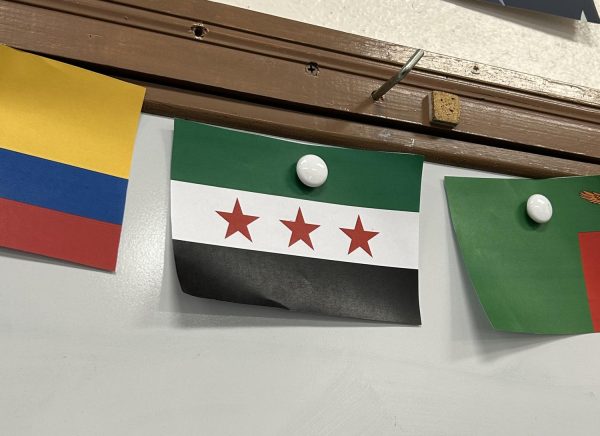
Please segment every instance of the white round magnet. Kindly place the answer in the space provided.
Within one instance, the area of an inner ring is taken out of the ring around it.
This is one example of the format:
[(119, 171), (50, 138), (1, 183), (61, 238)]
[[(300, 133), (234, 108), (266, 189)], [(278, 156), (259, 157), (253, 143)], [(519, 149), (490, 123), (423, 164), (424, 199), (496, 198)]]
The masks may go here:
[(310, 154), (301, 157), (297, 162), (296, 169), (297, 174), (302, 183), (310, 187), (318, 187), (324, 184), (328, 175), (328, 169), (326, 163), (318, 156)]
[(548, 198), (540, 194), (534, 194), (529, 197), (527, 201), (527, 213), (530, 218), (537, 223), (542, 224), (547, 223), (551, 219), (553, 212), (552, 205)]

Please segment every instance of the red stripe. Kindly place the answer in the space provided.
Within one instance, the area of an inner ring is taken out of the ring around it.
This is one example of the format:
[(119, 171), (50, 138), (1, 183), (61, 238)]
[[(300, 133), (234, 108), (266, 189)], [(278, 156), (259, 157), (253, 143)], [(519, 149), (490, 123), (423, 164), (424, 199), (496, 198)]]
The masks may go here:
[(600, 331), (600, 232), (587, 232), (583, 233), (579, 233), (579, 239), (583, 270), (592, 320), (595, 331)]
[(120, 225), (104, 222), (10, 200), (0, 198), (0, 246), (52, 257), (111, 271), (115, 270), (121, 227)]

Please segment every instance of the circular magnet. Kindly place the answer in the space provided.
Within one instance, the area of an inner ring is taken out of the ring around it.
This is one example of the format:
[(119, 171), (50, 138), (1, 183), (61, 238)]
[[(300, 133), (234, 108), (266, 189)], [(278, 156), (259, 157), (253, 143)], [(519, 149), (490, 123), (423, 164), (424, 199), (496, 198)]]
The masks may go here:
[(296, 170), (298, 177), (303, 184), (310, 187), (318, 187), (324, 184), (328, 175), (328, 169), (326, 163), (318, 156), (310, 154), (301, 157), (298, 161), (296, 166)]
[(548, 198), (540, 194), (534, 194), (529, 197), (527, 201), (527, 213), (530, 218), (537, 223), (542, 224), (547, 223), (551, 219), (553, 212), (552, 205)]

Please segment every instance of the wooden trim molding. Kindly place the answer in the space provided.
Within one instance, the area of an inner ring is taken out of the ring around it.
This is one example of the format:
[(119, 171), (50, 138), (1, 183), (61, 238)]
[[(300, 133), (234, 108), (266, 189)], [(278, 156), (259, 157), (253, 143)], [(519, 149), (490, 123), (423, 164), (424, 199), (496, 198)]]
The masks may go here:
[[(268, 133), (348, 146), (420, 152), (431, 161), (530, 176), (600, 174), (600, 92), (433, 54), (428, 52), (414, 71), (379, 102), (373, 102), (369, 94), (397, 71), (413, 49), (227, 6), (206, 1), (172, 2), (165, 0), (63, 0), (59, 2), (48, 0), (0, 1), (0, 43), (74, 63), (128, 80), (143, 82), (149, 89), (144, 107), (146, 111), (262, 131)], [(445, 91), (460, 96), (462, 121), (453, 129), (430, 124), (427, 103), (431, 90)]]
[(563, 176), (600, 174), (600, 165), (506, 149), (411, 132), (307, 113), (283, 110), (269, 106), (201, 93), (154, 85), (150, 83), (136, 82), (147, 87), (147, 96), (143, 108), (145, 112), (161, 114), (167, 116), (198, 120), (206, 123), (306, 141), (356, 148), (424, 154), (430, 162), (440, 163), (535, 178)]

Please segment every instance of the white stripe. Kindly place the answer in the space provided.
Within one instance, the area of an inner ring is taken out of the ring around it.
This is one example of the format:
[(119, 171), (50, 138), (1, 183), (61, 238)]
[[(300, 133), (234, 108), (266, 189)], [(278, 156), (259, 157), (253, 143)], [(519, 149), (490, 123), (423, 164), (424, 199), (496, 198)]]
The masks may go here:
[[(332, 204), (250, 192), (177, 181), (171, 181), (172, 239), (230, 247), (348, 262), (414, 269), (418, 269), (419, 214), (415, 212), (393, 211)], [(240, 202), (242, 213), (260, 217), (248, 226), (253, 241), (248, 240), (239, 232), (225, 238), (228, 223), (216, 211), (232, 212), (236, 199)], [(305, 222), (321, 226), (310, 233), (314, 251), (300, 240), (288, 248), (291, 232), (280, 220), (294, 221), (300, 206)], [(369, 243), (373, 258), (360, 248), (349, 254), (350, 238), (340, 228), (354, 228), (359, 214), (365, 230), (380, 232)]]

